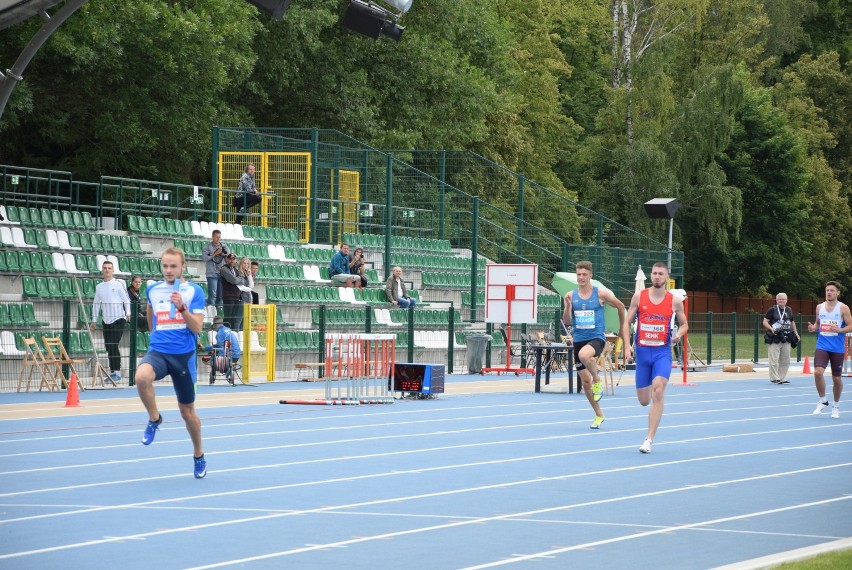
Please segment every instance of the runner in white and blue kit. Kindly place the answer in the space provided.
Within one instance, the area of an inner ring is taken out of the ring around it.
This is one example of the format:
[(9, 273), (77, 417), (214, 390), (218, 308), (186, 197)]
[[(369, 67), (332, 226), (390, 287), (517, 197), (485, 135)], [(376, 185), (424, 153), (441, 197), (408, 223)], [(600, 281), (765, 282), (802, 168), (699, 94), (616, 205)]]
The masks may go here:
[(817, 323), (808, 323), (808, 332), (818, 332), (814, 359), (814, 378), (819, 400), (813, 414), (818, 415), (830, 405), (826, 395), (826, 386), (824, 376), (825, 369), (830, 366), (833, 383), (833, 393), (834, 401), (831, 413), (832, 418), (839, 419), (840, 415), (839, 405), (843, 387), (842, 376), (842, 364), (845, 352), (845, 333), (852, 332), (852, 316), (849, 306), (839, 301), (840, 285), (837, 281), (830, 281), (825, 284), (825, 302), (817, 306)]
[(163, 252), (161, 263), (164, 279), (146, 289), (148, 305), (147, 314), (150, 334), (150, 348), (139, 364), (135, 377), (138, 394), (149, 415), (149, 420), (142, 439), (144, 446), (152, 443), (162, 421), (157, 405), (153, 382), (171, 375), (181, 414), (192, 441), (194, 450), (194, 476), (202, 479), (206, 474), (206, 462), (203, 451), (200, 419), (195, 411), (196, 381), (196, 353), (197, 335), (201, 332), (205, 310), (205, 297), (202, 289), (196, 284), (182, 279), (186, 266), (184, 251), (177, 248), (168, 248)]

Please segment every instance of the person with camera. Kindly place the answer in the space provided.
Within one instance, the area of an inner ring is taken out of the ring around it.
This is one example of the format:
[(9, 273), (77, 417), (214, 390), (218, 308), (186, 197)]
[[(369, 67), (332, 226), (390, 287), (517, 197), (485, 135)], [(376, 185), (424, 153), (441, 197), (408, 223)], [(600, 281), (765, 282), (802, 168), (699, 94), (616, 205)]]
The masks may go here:
[(789, 368), (791, 348), (798, 346), (799, 336), (793, 319), (794, 315), (792, 309), (787, 305), (788, 299), (786, 293), (777, 293), (776, 298), (776, 304), (767, 311), (763, 320), (763, 326), (766, 330), (765, 335), (765, 341), (768, 346), (769, 374), (771, 382), (775, 384), (790, 384), (786, 377)]
[(350, 274), (360, 277), (360, 285), (357, 281), (355, 285), (361, 288), (366, 287), (368, 283), (365, 273), (366, 271), (366, 261), (365, 263), (363, 248), (359, 247), (356, 247), (353, 253), (349, 257)]

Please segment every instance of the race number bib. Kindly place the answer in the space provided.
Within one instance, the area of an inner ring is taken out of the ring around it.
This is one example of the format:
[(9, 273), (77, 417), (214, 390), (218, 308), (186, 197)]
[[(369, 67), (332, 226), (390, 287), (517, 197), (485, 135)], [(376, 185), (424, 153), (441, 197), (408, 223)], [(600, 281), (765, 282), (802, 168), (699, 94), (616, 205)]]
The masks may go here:
[(580, 310), (574, 312), (575, 329), (595, 329), (595, 310)]
[(640, 323), (637, 340), (639, 345), (649, 347), (656, 347), (665, 345), (667, 331), (666, 330), (666, 324), (656, 324)]
[(831, 336), (831, 337), (839, 335), (837, 334), (839, 333), (831, 331), (831, 326), (840, 326), (840, 322), (833, 320), (820, 320), (820, 334), (827, 337)]
[(156, 330), (167, 330), (186, 329), (186, 324), (180, 312), (175, 312), (174, 316), (171, 315), (172, 302), (168, 301), (160, 301), (155, 308), (156, 322)]

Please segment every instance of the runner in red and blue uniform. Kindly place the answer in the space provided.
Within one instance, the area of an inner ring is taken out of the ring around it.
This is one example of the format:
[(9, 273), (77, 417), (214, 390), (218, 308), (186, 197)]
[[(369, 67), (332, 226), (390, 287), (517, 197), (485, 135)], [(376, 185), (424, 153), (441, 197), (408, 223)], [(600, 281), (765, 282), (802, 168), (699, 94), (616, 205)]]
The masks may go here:
[[(688, 327), (683, 301), (665, 289), (668, 278), (668, 269), (664, 262), (656, 262), (652, 269), (651, 275), (652, 287), (635, 293), (627, 313), (627, 322), (631, 324), (638, 315), (634, 348), (636, 360), (635, 382), (638, 399), (642, 406), (652, 405), (649, 412), (649, 425), (645, 440), (639, 450), (643, 453), (651, 453), (651, 446), (663, 414), (665, 390), (672, 370), (672, 356), (671, 345), (678, 342), (686, 334)], [(672, 315), (677, 316), (679, 326), (674, 336), (671, 335)]]

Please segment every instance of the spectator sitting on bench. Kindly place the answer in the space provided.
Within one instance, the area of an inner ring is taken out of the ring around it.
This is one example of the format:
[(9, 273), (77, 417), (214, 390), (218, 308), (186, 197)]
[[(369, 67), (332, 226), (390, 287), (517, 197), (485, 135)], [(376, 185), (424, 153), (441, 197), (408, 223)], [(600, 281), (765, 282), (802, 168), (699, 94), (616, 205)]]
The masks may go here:
[(339, 251), (332, 257), (329, 267), (329, 275), (333, 285), (340, 287), (354, 287), (356, 283), (360, 283), (360, 277), (356, 274), (352, 274), (352, 267), (356, 261), (349, 262), (349, 245), (345, 243), (341, 243)]
[(401, 308), (412, 308), (416, 306), (416, 300), (411, 298), (402, 279), (402, 268), (398, 266), (393, 268), (392, 274), (388, 279), (386, 283), (385, 290), (386, 296), (389, 302), (395, 306)]

